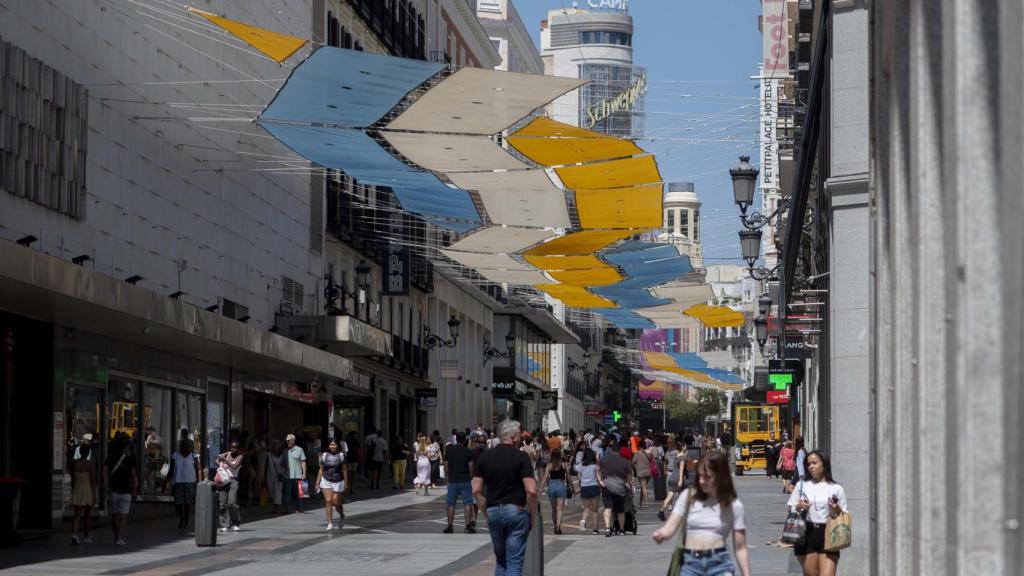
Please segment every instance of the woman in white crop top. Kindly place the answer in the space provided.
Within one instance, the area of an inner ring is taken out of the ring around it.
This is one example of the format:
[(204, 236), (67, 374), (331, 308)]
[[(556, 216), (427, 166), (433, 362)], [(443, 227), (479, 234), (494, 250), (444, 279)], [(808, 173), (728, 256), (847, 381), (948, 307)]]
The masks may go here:
[[(735, 574), (737, 565), (742, 576), (750, 576), (749, 558), (747, 550), (744, 511), (743, 505), (737, 497), (726, 456), (719, 452), (708, 452), (697, 465), (698, 481), (694, 487), (680, 495), (666, 523), (652, 534), (658, 545), (671, 538), (683, 523), (685, 518), (686, 525), (681, 544), (684, 549), (684, 562), (679, 576), (691, 576)], [(735, 558), (735, 565), (726, 547), (726, 542), (731, 533), (733, 541)]]
[(788, 504), (790, 510), (805, 515), (806, 523), (806, 531), (804, 540), (794, 545), (794, 553), (801, 565), (804, 575), (825, 576), (835, 576), (840, 554), (836, 552), (826, 552), (825, 547), (825, 527), (829, 517), (834, 517), (847, 510), (847, 501), (844, 488), (832, 478), (830, 459), (820, 451), (812, 451), (805, 457), (806, 479), (798, 482), (791, 495)]

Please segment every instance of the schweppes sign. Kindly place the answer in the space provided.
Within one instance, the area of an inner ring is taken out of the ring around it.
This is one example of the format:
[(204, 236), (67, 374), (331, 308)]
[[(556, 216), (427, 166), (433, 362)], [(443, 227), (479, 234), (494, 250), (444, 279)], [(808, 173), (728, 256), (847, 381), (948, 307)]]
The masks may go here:
[(598, 103), (588, 107), (586, 111), (588, 123), (587, 128), (593, 128), (596, 123), (607, 118), (616, 112), (631, 110), (640, 96), (647, 91), (646, 71), (637, 80), (632, 86), (614, 97), (606, 99)]

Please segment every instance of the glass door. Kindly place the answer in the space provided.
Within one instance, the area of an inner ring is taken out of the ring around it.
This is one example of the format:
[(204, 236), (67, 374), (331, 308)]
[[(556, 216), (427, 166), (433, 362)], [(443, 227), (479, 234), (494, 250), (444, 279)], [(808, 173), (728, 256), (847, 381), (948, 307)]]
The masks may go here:
[(194, 392), (179, 390), (176, 394), (177, 439), (171, 450), (175, 452), (178, 448), (178, 443), (184, 437), (193, 442), (193, 451), (202, 458), (205, 435), (203, 431), (204, 427), (203, 417), (204, 399), (202, 394)]

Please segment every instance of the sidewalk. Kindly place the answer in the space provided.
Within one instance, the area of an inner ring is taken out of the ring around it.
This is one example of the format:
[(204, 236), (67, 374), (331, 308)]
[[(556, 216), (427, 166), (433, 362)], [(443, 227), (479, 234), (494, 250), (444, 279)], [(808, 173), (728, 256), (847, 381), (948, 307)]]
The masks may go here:
[[(362, 499), (346, 504), (346, 520), (343, 529), (326, 532), (322, 501), (314, 497), (306, 502), (306, 514), (263, 515), (257, 520), (251, 508), (245, 511), (241, 533), (218, 534), (217, 548), (196, 548), (193, 539), (173, 532), (174, 518), (131, 525), (128, 547), (114, 548), (109, 528), (96, 529), (92, 545), (72, 546), (64, 532), (46, 540), (28, 542), (20, 549), (0, 551), (0, 574), (76, 576), (80, 575), (191, 576), (205, 575), (262, 576), (295, 574), (300, 564), (302, 573), (452, 576), (490, 576), (494, 571), (490, 538), (482, 522), (477, 534), (462, 534), (461, 503), (456, 510), (456, 534), (444, 534), (444, 487), (432, 491), (430, 497), (417, 496), (412, 490), (394, 493), (389, 487), (371, 492), (363, 487), (357, 491)], [(660, 523), (656, 517), (657, 506), (639, 510), (639, 534), (614, 537), (579, 533), (580, 506), (578, 502), (567, 505), (562, 535), (552, 535), (549, 501), (541, 497), (547, 576), (610, 576), (664, 574), (671, 552), (670, 545), (657, 546), (649, 535)], [(784, 521), (784, 496), (778, 482), (757, 475), (734, 479), (745, 506), (753, 575), (782, 576), (800, 574), (791, 550), (767, 545), (778, 538)]]

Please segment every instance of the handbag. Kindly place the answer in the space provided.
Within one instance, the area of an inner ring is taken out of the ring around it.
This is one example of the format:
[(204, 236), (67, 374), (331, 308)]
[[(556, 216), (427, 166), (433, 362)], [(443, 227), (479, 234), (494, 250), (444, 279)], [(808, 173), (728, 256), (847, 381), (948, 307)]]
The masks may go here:
[(658, 477), (660, 474), (660, 472), (656, 459), (649, 455), (647, 456), (649, 463), (650, 472), (652, 477)]
[(826, 524), (824, 541), (825, 539), (825, 543), (824, 547), (827, 552), (835, 552), (849, 547), (852, 542), (852, 518), (849, 513), (844, 511), (834, 518), (830, 517)]
[(298, 486), (299, 499), (306, 499), (310, 498), (308, 480), (301, 480), (297, 482)]
[(667, 572), (667, 576), (678, 576), (684, 563), (685, 534), (687, 530), (688, 516), (695, 493), (692, 489), (688, 491), (687, 500), (683, 517), (678, 544), (674, 548), (669, 567)]
[[(788, 515), (784, 525), (782, 536), (780, 541), (787, 544), (797, 544), (803, 542), (806, 536), (806, 520), (803, 514), (792, 510)], [(801, 495), (803, 494), (802, 489), (802, 482), (799, 490)]]

